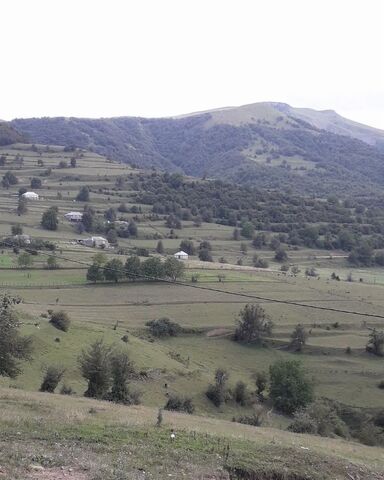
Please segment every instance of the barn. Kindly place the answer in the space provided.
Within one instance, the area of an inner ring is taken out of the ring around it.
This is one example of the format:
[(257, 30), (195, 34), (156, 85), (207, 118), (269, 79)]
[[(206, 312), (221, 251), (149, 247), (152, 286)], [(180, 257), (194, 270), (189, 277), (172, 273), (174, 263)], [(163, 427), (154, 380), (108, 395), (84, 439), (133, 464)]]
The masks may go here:
[(178, 259), (179, 260), (188, 260), (189, 256), (188, 253), (187, 253), (183, 251), (179, 251), (174, 254), (174, 258)]
[(39, 195), (37, 193), (33, 192), (26, 192), (22, 194), (22, 197), (28, 200), (37, 200), (39, 199)]
[(73, 222), (78, 222), (82, 221), (83, 213), (75, 211), (73, 211), (66, 213), (64, 216), (68, 221)]

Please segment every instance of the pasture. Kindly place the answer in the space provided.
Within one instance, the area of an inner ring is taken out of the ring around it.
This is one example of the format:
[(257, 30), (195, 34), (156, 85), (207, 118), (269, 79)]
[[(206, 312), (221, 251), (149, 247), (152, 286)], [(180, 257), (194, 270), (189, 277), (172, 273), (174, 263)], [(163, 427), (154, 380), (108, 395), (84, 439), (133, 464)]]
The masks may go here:
[[(15, 380), (1, 379), (2, 385), (37, 391), (45, 367), (52, 364), (62, 364), (66, 370), (64, 381), (81, 395), (86, 387), (78, 371), (77, 358), (82, 349), (100, 337), (122, 349), (126, 349), (139, 369), (148, 373), (148, 381), (137, 385), (143, 392), (144, 405), (162, 407), (166, 400), (165, 382), (170, 391), (191, 395), (197, 412), (229, 419), (239, 414), (239, 408), (231, 404), (218, 410), (206, 399), (204, 392), (218, 367), (225, 367), (230, 375), (230, 385), (242, 379), (254, 390), (251, 375), (257, 371), (266, 371), (277, 358), (299, 358), (316, 384), (316, 394), (359, 407), (380, 407), (383, 403), (383, 391), (377, 388), (378, 382), (384, 379), (383, 360), (365, 352), (370, 327), (383, 328), (383, 321), (363, 314), (382, 315), (384, 311), (384, 275), (380, 269), (353, 270), (353, 282), (346, 282), (350, 270), (342, 253), (300, 249), (289, 251), (289, 263), (299, 266), (300, 272), (296, 277), (283, 274), (271, 251), (254, 249), (246, 239), (247, 253), (232, 236), (233, 227), (203, 222), (198, 228), (192, 221), (185, 221), (182, 228), (171, 235), (162, 218), (153, 218), (148, 205), (135, 203), (135, 177), (144, 173), (127, 166), (114, 163), (92, 152), (82, 152), (76, 157), (76, 168), (59, 168), (61, 161), (69, 163), (74, 153), (55, 147), (17, 145), (0, 149), (0, 155), (6, 155), (6, 165), (0, 168), (2, 174), (9, 169), (19, 178), (19, 184), (0, 190), (0, 236), (10, 235), (11, 225), (19, 223), (26, 234), (55, 242), (60, 269), (54, 270), (44, 268), (47, 255), (36, 255), (31, 269), (16, 269), (18, 254), (7, 248), (0, 252), (0, 287), (23, 297), (24, 301), (18, 308), (21, 313), (24, 333), (33, 336), (36, 352), (32, 361), (25, 365), (23, 374)], [(194, 256), (189, 258), (181, 285), (126, 281), (116, 284), (86, 284), (86, 263), (90, 264), (97, 250), (78, 245), (75, 240), (88, 237), (63, 218), (67, 211), (83, 209), (84, 203), (74, 199), (84, 184), (91, 188), (90, 204), (100, 216), (109, 207), (118, 208), (121, 203), (142, 208), (140, 215), (128, 211), (118, 216), (127, 221), (136, 218), (138, 229), (137, 238), (118, 238), (119, 246), (105, 251), (107, 258), (120, 258), (123, 262), (136, 247), (145, 248), (154, 256), (159, 237), (164, 245), (164, 257), (178, 251), (181, 239), (192, 239), (197, 246), (202, 239), (211, 242), (214, 264), (201, 262)], [(252, 302), (260, 302), (274, 323), (270, 347), (252, 347), (240, 345), (231, 340), (240, 309)], [(151, 338), (145, 325), (147, 321), (166, 316), (192, 332), (163, 340)], [(43, 183), (38, 201), (29, 201), (27, 215), (17, 216), (18, 188), (29, 185), (31, 177), (40, 177)], [(286, 348), (292, 330), (300, 322), (310, 334), (303, 354), (292, 354)], [(66, 311), (73, 322), (68, 333), (60, 332), (49, 324), (46, 315), (49, 309)], [(43, 230), (40, 225), (41, 215), (51, 205), (59, 208), (59, 228), (55, 231)], [(319, 310), (283, 303), (284, 301), (363, 313), (358, 315)], [(264, 270), (251, 268), (254, 253), (269, 261), (270, 267)], [(320, 278), (305, 277), (304, 270), (311, 267), (316, 267)], [(284, 424), (285, 418), (272, 416), (270, 422), (275, 425)], [(336, 272), (342, 281), (331, 281), (331, 272)], [(123, 175), (123, 185), (117, 187), (116, 180)], [(120, 340), (125, 333), (129, 338), (127, 345)], [(17, 163), (15, 159), (18, 154), (24, 160)], [(236, 265), (241, 258), (243, 267)], [(192, 284), (192, 275), (198, 281)]]

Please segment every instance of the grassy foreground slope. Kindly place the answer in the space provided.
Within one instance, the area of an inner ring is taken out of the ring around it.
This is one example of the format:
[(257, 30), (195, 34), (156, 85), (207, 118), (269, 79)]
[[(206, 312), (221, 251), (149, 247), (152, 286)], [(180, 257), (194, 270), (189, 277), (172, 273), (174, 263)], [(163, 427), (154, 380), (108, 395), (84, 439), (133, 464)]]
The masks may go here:
[[(157, 410), (142, 406), (128, 407), (114, 405), (106, 402), (5, 389), (0, 389), (0, 451), (1, 475), (10, 480), (33, 479), (60, 479), (69, 477), (75, 480), (182, 479), (227, 480), (231, 479), (286, 480), (348, 480), (352, 479), (369, 480), (379, 480), (384, 478), (384, 458), (380, 449), (343, 441), (305, 435), (298, 435), (268, 428), (258, 428), (201, 417), (165, 412), (161, 426), (156, 426)], [(171, 439), (172, 428), (175, 432), (175, 439)]]

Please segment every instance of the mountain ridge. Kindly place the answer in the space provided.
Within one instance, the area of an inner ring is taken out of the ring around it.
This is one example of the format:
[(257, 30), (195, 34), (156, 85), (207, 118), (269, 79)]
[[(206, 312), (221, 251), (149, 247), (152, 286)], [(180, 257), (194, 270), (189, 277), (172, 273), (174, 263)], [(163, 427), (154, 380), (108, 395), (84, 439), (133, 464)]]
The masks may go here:
[(145, 168), (152, 168), (196, 176), (217, 178), (269, 188), (293, 188), (299, 192), (323, 194), (333, 192), (361, 191), (367, 188), (373, 190), (384, 185), (384, 132), (346, 119), (331, 111), (318, 111), (307, 109), (296, 109), (285, 104), (270, 101), (236, 107), (230, 107), (176, 117), (161, 118), (123, 117), (92, 119), (55, 117), (51, 118), (16, 119), (8, 124), (35, 143), (66, 145), (73, 145), (91, 150), (115, 160)]

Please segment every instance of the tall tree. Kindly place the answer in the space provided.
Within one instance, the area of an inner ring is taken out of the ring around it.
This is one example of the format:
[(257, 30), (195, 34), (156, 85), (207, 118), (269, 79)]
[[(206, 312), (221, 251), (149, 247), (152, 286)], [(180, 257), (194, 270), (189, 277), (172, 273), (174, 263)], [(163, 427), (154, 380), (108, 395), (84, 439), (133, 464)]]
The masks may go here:
[(164, 254), (164, 249), (163, 242), (160, 240), (159, 240), (156, 247), (156, 252), (160, 254)]
[(301, 352), (308, 338), (308, 334), (303, 325), (299, 324), (294, 328), (294, 329), (291, 335), (290, 348), (297, 352)]
[(42, 227), (48, 230), (52, 230), (53, 231), (57, 230), (59, 221), (58, 220), (58, 211), (57, 207), (50, 207), (49, 209), (44, 212), (42, 216), (41, 223)]
[(312, 382), (308, 380), (300, 362), (294, 361), (287, 361), (279, 360), (270, 367), (270, 382), (269, 395), (275, 408), (287, 414), (291, 414), (300, 408), (304, 407), (313, 400), (313, 386)]
[(127, 278), (133, 281), (137, 280), (140, 278), (141, 268), (141, 262), (139, 257), (137, 256), (131, 256), (127, 258), (125, 265), (125, 273)]
[(108, 391), (111, 384), (111, 364), (110, 364), (112, 352), (111, 347), (104, 344), (103, 340), (97, 340), (81, 353), (78, 360), (82, 375), (88, 382), (88, 386), (84, 396), (101, 399), (104, 398)]
[(105, 264), (104, 269), (104, 275), (106, 280), (110, 280), (115, 282), (116, 283), (121, 279), (123, 278), (125, 273), (124, 266), (121, 260), (117, 259), (113, 259), (111, 260)]
[(88, 202), (90, 197), (90, 192), (88, 187), (86, 186), (82, 186), (76, 198), (77, 201)]
[(272, 331), (273, 323), (267, 316), (263, 308), (257, 304), (247, 304), (239, 313), (238, 325), (235, 332), (235, 340), (240, 342), (249, 343), (258, 343), (266, 336), (270, 335)]
[(185, 265), (180, 261), (173, 257), (168, 257), (165, 261), (163, 265), (163, 271), (165, 276), (170, 278), (174, 281), (175, 281), (182, 276), (185, 270)]
[(134, 376), (135, 372), (134, 366), (129, 357), (125, 352), (114, 354), (111, 359), (111, 365), (112, 385), (110, 393), (107, 395), (107, 399), (114, 402), (128, 405), (140, 403), (137, 393), (131, 390), (128, 381)]
[(31, 359), (32, 347), (32, 341), (30, 337), (24, 337), (19, 334), (20, 323), (14, 310), (14, 305), (21, 302), (20, 298), (4, 294), (0, 296), (0, 375), (12, 378), (16, 377), (21, 373), (20, 360), (27, 360)]

